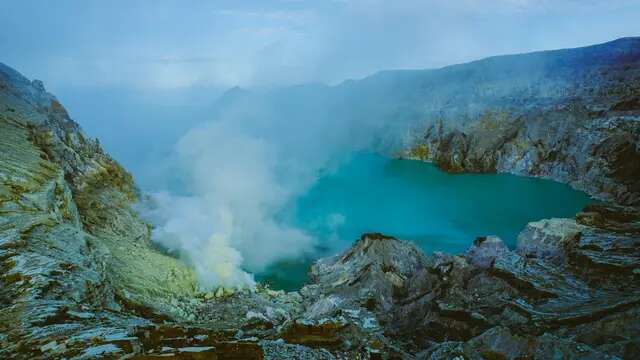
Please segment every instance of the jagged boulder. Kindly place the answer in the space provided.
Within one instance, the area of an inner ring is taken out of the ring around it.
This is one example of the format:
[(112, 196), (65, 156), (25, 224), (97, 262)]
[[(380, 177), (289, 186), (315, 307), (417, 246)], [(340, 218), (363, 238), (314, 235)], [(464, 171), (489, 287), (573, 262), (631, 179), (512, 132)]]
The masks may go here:
[(618, 233), (634, 235), (640, 234), (640, 211), (638, 208), (616, 205), (609, 203), (593, 203), (586, 206), (581, 212), (576, 215), (576, 223), (587, 226), (596, 227), (601, 229)]
[(491, 267), (496, 258), (500, 257), (504, 254), (509, 251), (507, 247), (499, 237), (493, 236), (486, 236), (484, 237), (478, 237), (474, 242), (472, 247), (465, 253), (465, 257), (471, 265), (481, 268), (486, 268)]
[(440, 360), (463, 359), (476, 360), (494, 359), (498, 360), (507, 359), (590, 359), (612, 359), (616, 358), (596, 350), (588, 346), (547, 334), (537, 337), (513, 334), (509, 329), (501, 327), (495, 327), (474, 338), (467, 342), (447, 342), (437, 345), (432, 349), (419, 354), (418, 359)]
[(520, 255), (531, 258), (533, 257), (537, 258), (546, 259), (558, 262), (563, 262), (566, 253), (565, 249), (577, 241), (580, 237), (584, 227), (576, 223), (575, 219), (546, 219), (527, 224), (524, 230), (518, 235), (517, 246), (517, 251)]
[(313, 265), (310, 273), (312, 282), (319, 285), (321, 293), (338, 295), (343, 301), (357, 302), (372, 310), (377, 309), (383, 312), (393, 305), (393, 294), (403, 287), (406, 280), (416, 272), (425, 266), (426, 262), (424, 254), (412, 243), (398, 240), (392, 237), (377, 233), (368, 233), (362, 235), (360, 239), (349, 249), (343, 253), (327, 259), (321, 259)]

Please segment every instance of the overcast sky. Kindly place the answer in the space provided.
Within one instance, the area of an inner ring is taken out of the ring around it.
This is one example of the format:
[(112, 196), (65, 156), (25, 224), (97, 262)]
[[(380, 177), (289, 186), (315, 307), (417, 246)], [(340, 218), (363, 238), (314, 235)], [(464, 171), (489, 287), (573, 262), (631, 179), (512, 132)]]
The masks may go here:
[(131, 0), (0, 0), (0, 60), (31, 78), (43, 79), (47, 89), (57, 96), (90, 136), (99, 138), (106, 150), (133, 172), (141, 183), (148, 185), (160, 177), (154, 171), (176, 141), (191, 127), (209, 119), (209, 106), (221, 92), (233, 86), (243, 87), (285, 85), (307, 82), (338, 83), (349, 78), (360, 78), (384, 69), (440, 67), (493, 55), (582, 46), (640, 34), (640, 0), (359, 0), (251, 0), (247, 1)]
[(429, 68), (467, 61), (491, 55), (578, 46), (608, 41), (618, 37), (640, 35), (640, 1), (553, 0), (395, 0), (328, 0), (176, 1), (4, 0), (0, 2), (0, 60), (29, 76), (41, 79), (51, 88), (111, 86), (150, 90), (168, 90), (195, 87), (217, 87), (286, 84), (314, 81), (333, 83), (349, 78), (359, 78), (379, 70), (394, 68)]

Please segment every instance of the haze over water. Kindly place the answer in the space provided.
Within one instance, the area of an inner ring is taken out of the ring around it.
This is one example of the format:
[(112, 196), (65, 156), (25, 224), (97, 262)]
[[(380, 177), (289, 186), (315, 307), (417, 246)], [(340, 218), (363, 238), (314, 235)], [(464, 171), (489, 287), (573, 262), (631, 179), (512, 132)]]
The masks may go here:
[[(590, 201), (589, 196), (564, 184), (542, 179), (522, 177), (506, 174), (450, 174), (440, 170), (432, 164), (416, 161), (390, 159), (376, 154), (357, 154), (333, 171), (327, 171), (308, 192), (291, 204), (282, 215), (283, 220), (315, 237), (320, 245), (318, 256), (331, 255), (346, 248), (364, 232), (380, 232), (414, 242), (426, 252), (441, 251), (455, 254), (466, 250), (477, 236), (498, 235), (511, 247), (515, 246), (517, 236), (528, 222), (554, 217), (572, 217)], [(278, 263), (257, 277), (276, 288), (297, 289), (307, 278), (306, 274), (312, 258)]]

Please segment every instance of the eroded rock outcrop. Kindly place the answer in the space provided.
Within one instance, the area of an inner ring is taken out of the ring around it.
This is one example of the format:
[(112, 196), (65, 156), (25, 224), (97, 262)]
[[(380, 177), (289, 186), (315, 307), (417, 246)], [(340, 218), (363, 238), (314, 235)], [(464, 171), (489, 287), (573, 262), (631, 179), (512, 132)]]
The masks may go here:
[[(633, 358), (640, 347), (635, 335), (639, 330), (640, 300), (639, 247), (633, 234), (613, 233), (606, 229), (579, 224), (574, 219), (554, 219), (531, 223), (520, 235), (518, 249), (509, 250), (495, 237), (479, 238), (464, 255), (456, 256), (439, 253), (413, 256), (415, 249), (410, 243), (387, 237), (365, 235), (342, 255), (319, 262), (316, 266), (336, 278), (349, 280), (334, 282), (322, 282), (322, 297), (334, 297), (337, 304), (357, 304), (363, 309), (368, 308), (383, 328), (385, 336), (402, 345), (404, 350), (426, 359), (451, 359), (461, 355), (464, 359), (567, 358)], [(409, 259), (397, 276), (388, 276), (390, 258)], [(596, 205), (612, 214), (629, 210), (613, 206)], [(536, 243), (541, 243), (542, 251), (532, 251)], [(317, 281), (322, 279), (315, 269)]]

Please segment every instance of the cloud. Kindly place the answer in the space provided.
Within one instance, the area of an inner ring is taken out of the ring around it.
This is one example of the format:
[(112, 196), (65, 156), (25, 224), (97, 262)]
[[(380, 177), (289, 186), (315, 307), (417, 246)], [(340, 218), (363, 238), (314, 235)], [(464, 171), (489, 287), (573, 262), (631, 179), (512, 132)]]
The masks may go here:
[[(389, 68), (425, 68), (466, 61), (489, 55), (584, 45), (640, 33), (640, 24), (634, 15), (640, 11), (640, 4), (634, 1), (464, 0), (401, 1), (361, 0), (324, 2), (298, 1), (203, 2), (187, 6), (177, 1), (137, 2), (107, 2), (62, 1), (53, 6), (44, 6), (38, 1), (28, 1), (0, 3), (0, 25), (3, 29), (0, 49), (5, 61), (57, 87), (64, 85), (83, 86), (125, 86), (139, 88), (184, 88), (192, 86), (249, 86), (278, 85), (316, 81), (334, 83)], [(25, 14), (31, 22), (24, 22)]]
[[(314, 239), (301, 231), (276, 221), (277, 213), (296, 192), (309, 184), (310, 178), (282, 179), (283, 174), (296, 172), (292, 167), (300, 164), (286, 164), (281, 160), (283, 142), (278, 141), (278, 137), (266, 138), (252, 131), (252, 127), (259, 125), (255, 122), (243, 123), (235, 116), (227, 116), (192, 130), (177, 143), (176, 152), (189, 180), (187, 187), (193, 196), (178, 196), (161, 193), (153, 195), (154, 203), (146, 213), (147, 218), (158, 225), (153, 235), (154, 240), (166, 247), (182, 254), (195, 268), (204, 287), (224, 286), (253, 287), (253, 278), (247, 271), (257, 272), (278, 260), (296, 258), (313, 250)], [(291, 149), (291, 151), (303, 151), (306, 149)], [(258, 117), (258, 122), (265, 120)]]
[[(252, 286), (251, 273), (259, 272), (279, 261), (315, 254), (318, 245), (326, 247), (338, 244), (319, 244), (316, 239), (283, 219), (283, 210), (314, 184), (322, 170), (331, 168), (354, 152), (372, 147), (379, 132), (390, 127), (365, 111), (353, 111), (359, 95), (320, 85), (309, 85), (299, 87), (249, 91), (235, 90), (226, 94), (212, 112), (213, 120), (190, 130), (177, 142), (174, 158), (162, 162), (177, 162), (175, 169), (186, 179), (182, 187), (182, 194), (161, 192), (152, 196), (153, 202), (143, 213), (155, 226), (153, 240), (181, 255), (194, 266), (204, 287), (227, 286)], [(345, 220), (344, 215), (334, 214), (325, 220), (331, 231), (336, 232)]]

